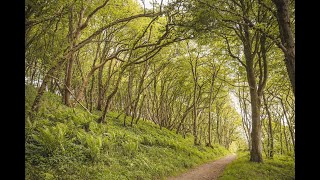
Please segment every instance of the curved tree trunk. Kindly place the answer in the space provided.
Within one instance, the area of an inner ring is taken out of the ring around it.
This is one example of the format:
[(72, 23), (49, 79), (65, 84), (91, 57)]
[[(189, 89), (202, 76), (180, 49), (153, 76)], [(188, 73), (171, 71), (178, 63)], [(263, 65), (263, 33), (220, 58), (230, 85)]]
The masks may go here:
[(283, 45), (286, 48), (281, 48), (284, 53), (285, 57), (285, 62), (287, 70), (288, 75), (291, 83), (293, 93), (294, 93), (295, 96), (295, 46), (294, 37), (291, 26), (290, 19), (289, 4), (289, 0), (272, 0), (272, 2), (276, 5), (277, 11), (277, 20), (278, 22), (281, 41)]

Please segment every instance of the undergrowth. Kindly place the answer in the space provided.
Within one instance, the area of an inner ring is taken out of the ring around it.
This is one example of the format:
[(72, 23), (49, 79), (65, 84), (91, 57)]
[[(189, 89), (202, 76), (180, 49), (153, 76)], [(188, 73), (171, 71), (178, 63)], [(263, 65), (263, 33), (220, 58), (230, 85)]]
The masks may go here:
[(293, 157), (287, 156), (275, 155), (273, 159), (269, 159), (264, 156), (264, 163), (257, 163), (249, 161), (249, 152), (242, 152), (238, 154), (238, 158), (228, 165), (227, 166), (223, 173), (219, 178), (219, 180), (233, 180), (237, 179), (256, 180), (284, 180), (295, 179), (295, 162)]
[[(80, 108), (70, 108), (63, 105), (59, 96), (46, 92), (41, 103), (41, 107), (39, 111), (33, 119), (26, 118), (25, 133), (25, 157), (26, 179), (118, 179), (163, 179), (168, 176), (175, 175), (197, 165), (220, 157), (229, 153), (226, 149), (218, 145), (214, 145), (213, 148), (193, 145), (193, 138), (190, 134), (184, 139), (182, 136), (164, 128), (162, 130), (150, 121), (139, 121), (139, 124), (132, 127), (125, 127), (122, 125), (123, 117), (116, 119), (118, 114), (114, 112), (109, 112), (107, 120), (107, 124), (100, 124), (96, 122), (99, 112), (96, 112), (91, 115)], [(30, 111), (31, 104), (36, 94), (36, 89), (27, 85), (25, 90), (26, 96), (26, 114)]]

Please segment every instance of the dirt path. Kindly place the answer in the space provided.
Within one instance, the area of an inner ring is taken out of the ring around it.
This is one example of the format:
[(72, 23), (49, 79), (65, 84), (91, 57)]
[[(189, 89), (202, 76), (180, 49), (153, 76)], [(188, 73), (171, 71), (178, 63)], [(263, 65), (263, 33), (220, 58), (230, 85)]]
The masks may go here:
[(236, 154), (232, 154), (218, 160), (213, 161), (197, 167), (185, 173), (175, 177), (171, 177), (167, 179), (169, 180), (216, 180), (223, 171), (227, 164), (228, 164), (236, 158)]

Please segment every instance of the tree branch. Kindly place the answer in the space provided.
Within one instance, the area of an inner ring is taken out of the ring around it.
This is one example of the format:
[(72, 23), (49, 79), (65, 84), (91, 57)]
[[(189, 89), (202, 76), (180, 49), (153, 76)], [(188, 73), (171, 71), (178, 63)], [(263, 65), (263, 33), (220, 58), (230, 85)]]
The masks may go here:
[(234, 58), (240, 62), (240, 64), (246, 68), (247, 68), (246, 64), (243, 63), (240, 58), (232, 53), (230, 47), (229, 43), (228, 38), (224, 36), (223, 38), (226, 40), (227, 48), (228, 51), (230, 56), (233, 58)]

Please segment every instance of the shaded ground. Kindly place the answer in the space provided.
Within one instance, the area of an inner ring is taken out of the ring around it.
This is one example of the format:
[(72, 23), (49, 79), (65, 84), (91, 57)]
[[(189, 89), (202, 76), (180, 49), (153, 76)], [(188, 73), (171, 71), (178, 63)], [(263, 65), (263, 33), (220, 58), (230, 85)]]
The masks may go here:
[(167, 179), (169, 180), (216, 180), (223, 171), (227, 164), (228, 164), (234, 160), (235, 158), (236, 160), (236, 156), (234, 153), (233, 155), (229, 155), (225, 157), (218, 160), (213, 161), (202, 165), (195, 168), (185, 173), (175, 177), (171, 177)]

